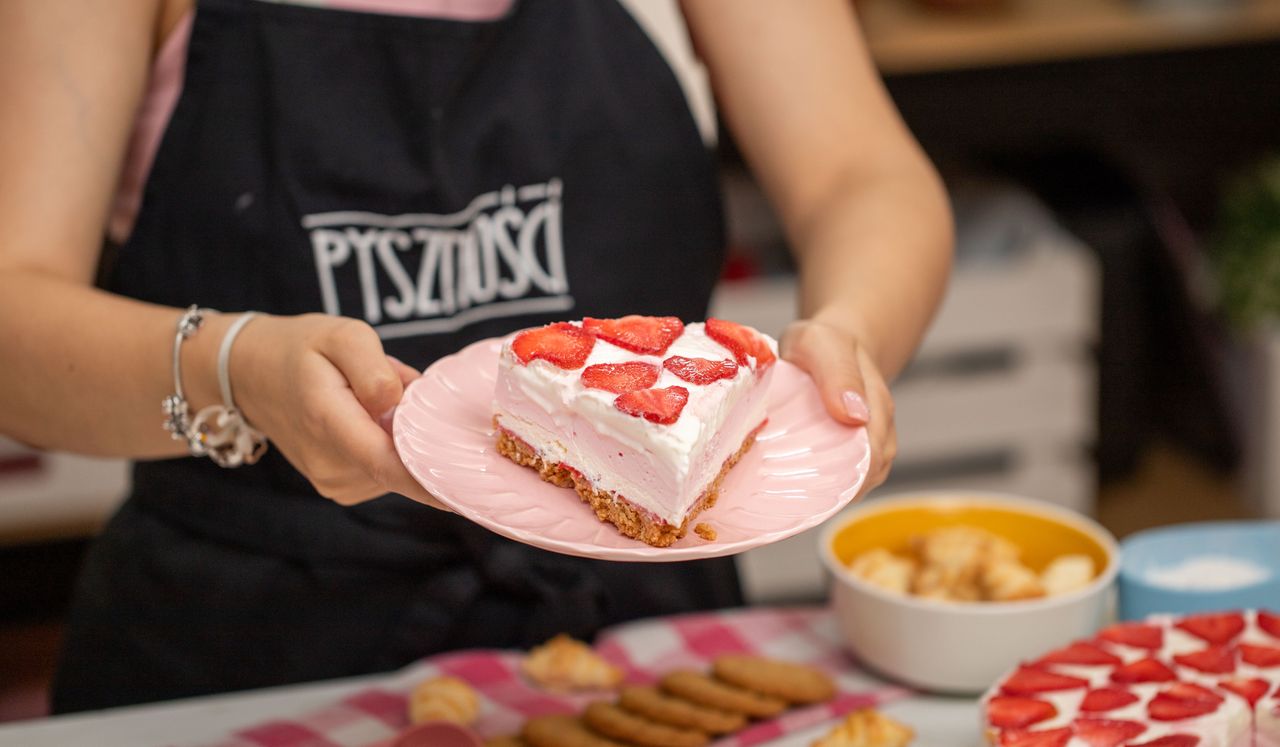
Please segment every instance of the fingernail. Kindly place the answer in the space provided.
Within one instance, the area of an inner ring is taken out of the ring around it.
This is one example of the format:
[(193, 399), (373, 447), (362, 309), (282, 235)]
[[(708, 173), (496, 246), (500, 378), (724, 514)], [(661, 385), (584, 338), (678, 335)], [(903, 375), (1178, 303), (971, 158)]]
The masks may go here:
[(378, 423), (381, 428), (389, 434), (391, 434), (396, 410), (396, 406), (395, 405), (378, 418)]
[(846, 412), (850, 418), (862, 424), (868, 423), (870, 417), (870, 413), (867, 405), (859, 393), (852, 390), (843, 392), (842, 397)]

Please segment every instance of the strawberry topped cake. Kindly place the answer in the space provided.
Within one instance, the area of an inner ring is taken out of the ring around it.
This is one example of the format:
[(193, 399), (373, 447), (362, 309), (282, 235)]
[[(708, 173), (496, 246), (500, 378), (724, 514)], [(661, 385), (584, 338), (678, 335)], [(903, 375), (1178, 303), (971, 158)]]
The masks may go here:
[(991, 744), (1007, 747), (1280, 747), (1280, 613), (1245, 611), (1184, 616), (1158, 616), (1141, 623), (1121, 623), (1102, 630), (1095, 640), (1077, 642), (1022, 665), (1005, 677), (984, 698), (985, 730)]
[(749, 450), (765, 420), (766, 392), (776, 358), (776, 342), (749, 327), (718, 319), (685, 325), (675, 317), (628, 316), (617, 319), (587, 319), (525, 330), (509, 338), (502, 347), (496, 386), (494, 419), (499, 452), (517, 463), (536, 469), (545, 481), (575, 489), (601, 520), (614, 524), (621, 533), (654, 546), (668, 546), (686, 534), (692, 518), (715, 502), (725, 473)]

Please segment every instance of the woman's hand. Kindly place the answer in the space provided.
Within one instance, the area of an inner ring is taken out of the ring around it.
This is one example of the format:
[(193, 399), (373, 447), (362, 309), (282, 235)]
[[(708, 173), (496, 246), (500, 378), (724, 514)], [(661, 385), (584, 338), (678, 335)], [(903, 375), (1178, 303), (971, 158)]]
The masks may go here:
[(885, 379), (867, 351), (854, 335), (830, 323), (811, 319), (793, 322), (786, 330), (780, 344), (782, 357), (809, 373), (819, 390), (828, 413), (839, 422), (852, 426), (866, 425), (871, 451), (871, 465), (861, 490), (863, 494), (884, 482), (888, 475), (897, 451), (897, 440), (894, 419), (894, 403)]
[(370, 326), (358, 320), (315, 314), (296, 316), (265, 316), (251, 322), (235, 341), (230, 368), (236, 402), (250, 423), (266, 434), (274, 446), (308, 479), (320, 494), (343, 505), (353, 505), (392, 491), (437, 508), (444, 508), (407, 473), (387, 432), (380, 423), (399, 402), (407, 384), (418, 376), (418, 372), (384, 353), (380, 339)]

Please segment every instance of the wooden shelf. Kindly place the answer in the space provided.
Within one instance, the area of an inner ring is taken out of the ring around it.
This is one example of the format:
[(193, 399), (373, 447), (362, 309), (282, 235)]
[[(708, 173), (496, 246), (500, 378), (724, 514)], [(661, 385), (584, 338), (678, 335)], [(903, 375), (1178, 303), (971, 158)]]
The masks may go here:
[(1251, 0), (1206, 2), (1204, 8), (1173, 7), (1175, 3), (1133, 0), (1009, 0), (1003, 8), (986, 12), (948, 12), (925, 9), (915, 0), (859, 0), (859, 12), (873, 57), (884, 74), (910, 74), (1059, 61), (1081, 58), (1182, 50), (1280, 39), (1280, 0)]

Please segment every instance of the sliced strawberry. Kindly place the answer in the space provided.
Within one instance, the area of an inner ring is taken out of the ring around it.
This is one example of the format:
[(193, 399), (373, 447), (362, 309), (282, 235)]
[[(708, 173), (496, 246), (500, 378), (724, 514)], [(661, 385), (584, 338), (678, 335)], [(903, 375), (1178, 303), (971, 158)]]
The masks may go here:
[(1240, 644), (1239, 649), (1244, 662), (1260, 668), (1280, 667), (1280, 648), (1270, 646), (1246, 644)]
[(1139, 744), (1132, 744), (1128, 747), (1196, 747), (1200, 742), (1200, 738), (1196, 736), (1183, 734), (1185, 735), (1170, 735), (1158, 738), (1157, 739)]
[(1000, 747), (1066, 747), (1072, 735), (1072, 730), (1068, 726), (1056, 729), (1043, 731), (1010, 730), (1002, 733), (1000, 737)]
[(756, 358), (756, 369), (763, 370), (775, 361), (775, 355), (765, 339), (752, 329), (729, 321), (713, 318), (708, 318), (705, 327), (707, 335), (733, 353), (739, 365), (747, 365), (749, 356)]
[(987, 719), (993, 726), (1003, 729), (1022, 729), (1053, 717), (1057, 714), (1057, 709), (1051, 703), (1033, 698), (1012, 696), (995, 696), (987, 703)]
[(702, 358), (688, 358), (680, 356), (672, 356), (663, 361), (663, 367), (679, 378), (690, 383), (700, 385), (706, 385), (722, 379), (732, 378), (737, 375), (738, 365), (731, 359), (714, 360)]
[(1275, 613), (1260, 609), (1257, 613), (1257, 624), (1261, 629), (1275, 638), (1280, 639), (1280, 613)]
[(1172, 681), (1176, 679), (1176, 674), (1165, 664), (1153, 658), (1146, 658), (1122, 666), (1113, 671), (1111, 675), (1111, 681), (1118, 683), (1132, 683)]
[(1173, 657), (1177, 663), (1206, 673), (1229, 674), (1234, 672), (1236, 668), (1236, 652), (1234, 648), (1223, 646), (1212, 646), (1202, 650), (1185, 654), (1178, 654)]
[(1153, 719), (1163, 721), (1173, 721), (1196, 717), (1211, 713), (1218, 708), (1218, 704), (1198, 701), (1182, 700), (1171, 697), (1165, 693), (1159, 693), (1148, 704), (1147, 708), (1149, 716)]
[(1088, 687), (1088, 680), (1023, 666), (1005, 681), (1001, 688), (1002, 693), (1009, 695), (1034, 695), (1042, 693)]
[(1087, 693), (1078, 710), (1084, 712), (1102, 712), (1114, 710), (1131, 704), (1139, 700), (1138, 696), (1123, 688), (1117, 687), (1105, 687), (1091, 690)]
[(1092, 747), (1118, 747), (1129, 740), (1143, 733), (1146, 729), (1145, 725), (1132, 721), (1082, 718), (1075, 721), (1073, 725), (1075, 736)]
[(1223, 697), (1204, 687), (1186, 682), (1177, 682), (1156, 695), (1148, 704), (1148, 713), (1153, 719), (1168, 721), (1194, 717), (1213, 712), (1225, 701)]
[(1054, 651), (1040, 659), (1036, 664), (1064, 664), (1114, 666), (1122, 663), (1121, 658), (1112, 654), (1096, 644), (1088, 642), (1076, 642), (1064, 648)]
[(666, 425), (676, 422), (688, 398), (688, 390), (680, 386), (633, 391), (619, 395), (615, 400), (615, 407), (621, 411), (634, 416), (643, 418), (651, 422)]
[(536, 359), (543, 359), (563, 369), (570, 370), (576, 369), (584, 365), (594, 346), (595, 338), (575, 325), (567, 322), (560, 322), (541, 327), (523, 331), (516, 336), (512, 342), (512, 349), (517, 358), (525, 365)]
[(1245, 622), (1242, 614), (1238, 612), (1230, 612), (1187, 616), (1177, 623), (1177, 627), (1210, 643), (1220, 645), (1230, 642), (1244, 630)]
[(1163, 631), (1159, 626), (1137, 623), (1120, 623), (1111, 626), (1100, 632), (1099, 636), (1101, 640), (1132, 647), (1151, 649), (1160, 649), (1163, 644)]
[(1219, 687), (1234, 693), (1245, 699), (1251, 706), (1256, 704), (1267, 692), (1270, 686), (1268, 682), (1260, 679), (1233, 678), (1235, 679), (1226, 679), (1219, 682)]
[(584, 369), (581, 376), (582, 384), (589, 388), (600, 389), (619, 394), (651, 387), (658, 379), (660, 371), (656, 365), (639, 361), (630, 361), (621, 363), (595, 364)]
[(681, 336), (684, 326), (680, 319), (673, 317), (658, 317), (630, 315), (617, 319), (599, 319), (588, 317), (583, 320), (583, 327), (587, 332), (618, 346), (640, 354), (663, 355), (674, 340)]
[(1173, 698), (1185, 701), (1211, 703), (1217, 705), (1224, 701), (1223, 697), (1205, 687), (1188, 682), (1176, 682), (1165, 689), (1163, 693)]

